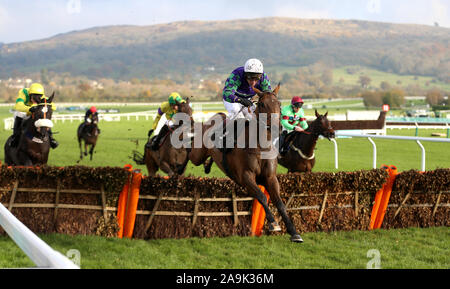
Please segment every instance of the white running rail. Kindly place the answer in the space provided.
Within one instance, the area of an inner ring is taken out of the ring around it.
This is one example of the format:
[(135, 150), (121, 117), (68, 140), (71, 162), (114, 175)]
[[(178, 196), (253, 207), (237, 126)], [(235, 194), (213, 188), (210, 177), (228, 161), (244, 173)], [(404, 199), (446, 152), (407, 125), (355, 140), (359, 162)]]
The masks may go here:
[(29, 258), (40, 268), (61, 269), (79, 269), (79, 267), (77, 266), (66, 257), (60, 253), (54, 250), (42, 240), (38, 237), (22, 223), (7, 209), (0, 203), (0, 225)]
[[(373, 142), (373, 138), (387, 139), (398, 140), (404, 140), (415, 141), (419, 146), (421, 150), (421, 171), (425, 171), (425, 149), (421, 143), (421, 141), (439, 142), (446, 143), (450, 143), (450, 139), (448, 138), (445, 139), (441, 138), (414, 137), (402, 136), (390, 136), (374, 135), (360, 134), (348, 132), (342, 132), (336, 131), (336, 137), (342, 136), (349, 137), (354, 137), (367, 138), (371, 143), (373, 147), (373, 168), (376, 169), (376, 159), (377, 155), (376, 146), (375, 142)], [(338, 157), (337, 142), (332, 138), (335, 148), (335, 168), (338, 169)]]

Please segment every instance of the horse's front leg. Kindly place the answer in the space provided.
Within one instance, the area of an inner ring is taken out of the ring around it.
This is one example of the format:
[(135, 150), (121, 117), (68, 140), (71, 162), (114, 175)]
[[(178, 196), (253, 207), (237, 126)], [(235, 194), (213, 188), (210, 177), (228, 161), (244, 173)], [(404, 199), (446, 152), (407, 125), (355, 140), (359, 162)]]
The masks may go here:
[(92, 161), (94, 149), (95, 145), (91, 145), (90, 151), (89, 152), (90, 156), (90, 160)]
[(17, 155), (18, 163), (16, 165), (32, 166), (33, 164), (33, 162), (30, 156), (30, 155), (23, 151), (18, 151), (18, 157)]
[(27, 149), (26, 154), (25, 153), (26, 157), (24, 159), (24, 163), (33, 163), (33, 160), (35, 160), (37, 164), (42, 162), (42, 156), (41, 152), (37, 152), (30, 149)]
[(275, 220), (273, 215), (269, 208), (267, 198), (263, 192), (260, 189), (256, 182), (255, 177), (254, 175), (247, 173), (246, 175), (244, 172), (244, 175), (242, 179), (242, 184), (250, 195), (257, 199), (258, 201), (263, 207), (266, 214), (266, 218), (269, 223), (269, 230), (272, 231), (280, 231), (281, 229)]
[(302, 238), (297, 232), (294, 225), (289, 217), (287, 213), (286, 208), (280, 196), (280, 192), (279, 183), (275, 174), (266, 178), (264, 186), (277, 209), (281, 216), (286, 226), (288, 232), (291, 236), (291, 241), (296, 242), (303, 242)]
[(156, 161), (153, 157), (152, 155), (152, 151), (149, 150), (151, 149), (145, 149), (144, 154), (144, 159), (148, 172), (148, 176), (155, 176), (159, 168), (159, 167)]
[(205, 174), (209, 174), (211, 170), (211, 168), (214, 162), (211, 156), (204, 164), (204, 170)]
[(87, 156), (88, 154), (88, 145), (85, 140), (84, 147), (84, 155)]
[(176, 174), (175, 173), (172, 169), (170, 165), (165, 161), (161, 161), (159, 166), (161, 170), (162, 170), (166, 173), (167, 173), (169, 177), (171, 177)]
[(193, 148), (190, 150), (188, 150), (188, 157), (191, 162), (196, 166), (198, 166), (204, 163), (206, 163), (205, 162), (209, 156), (207, 152), (209, 151), (205, 148), (203, 147), (201, 148)]
[(83, 159), (82, 144), (82, 140), (81, 139), (77, 140), (79, 141), (80, 157), (80, 159)]
[[(185, 172), (187, 164), (188, 164), (189, 160), (189, 158), (187, 154), (186, 157), (183, 163), (182, 164), (178, 164), (177, 167), (177, 174), (180, 175), (181, 175)], [(187, 153), (188, 155), (188, 152)]]

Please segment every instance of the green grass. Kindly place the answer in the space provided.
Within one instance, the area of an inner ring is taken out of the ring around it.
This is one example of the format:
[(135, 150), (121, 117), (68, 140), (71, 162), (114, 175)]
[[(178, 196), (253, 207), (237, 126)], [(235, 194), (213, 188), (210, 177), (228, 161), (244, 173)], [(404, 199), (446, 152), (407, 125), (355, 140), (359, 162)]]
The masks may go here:
[[(402, 75), (390, 73), (368, 68), (362, 67), (361, 66), (360, 70), (353, 74), (348, 74), (347, 70), (350, 66), (342, 67), (333, 69), (333, 84), (339, 86), (355, 85), (360, 86), (359, 77), (362, 75), (368, 76), (371, 78), (370, 87), (379, 88), (382, 81), (387, 81), (391, 86), (395, 86), (406, 87), (409, 85), (417, 85), (423, 89), (427, 90), (436, 87), (440, 88), (449, 92), (450, 88), (450, 84), (435, 80), (433, 84), (433, 77), (427, 76)], [(342, 78), (344, 81), (342, 84), (340, 81)]]
[[(425, 229), (411, 228), (410, 229), (320, 233), (308, 233), (302, 234), (305, 244), (294, 244), (288, 241), (288, 236), (264, 236), (260, 238), (240, 237), (167, 240), (125, 240), (92, 236), (42, 235), (43, 240), (64, 254), (72, 248), (81, 251), (81, 268), (365, 268), (368, 261), (367, 250), (376, 249), (381, 253), (381, 268), (449, 268), (449, 240), (450, 232), (448, 228), (429, 228)], [(151, 126), (151, 121), (124, 120), (120, 122), (101, 122), (100, 126), (102, 130), (93, 162), (86, 159), (77, 164), (91, 166), (122, 166), (129, 163), (147, 173), (145, 166), (137, 166), (129, 157), (134, 148), (142, 152), (148, 130)], [(366, 139), (338, 139), (339, 155), (339, 170), (334, 169), (334, 145), (327, 140), (319, 140), (317, 146), (315, 171), (352, 171), (362, 169), (372, 169), (372, 146)], [(396, 165), (400, 171), (420, 168), (420, 148), (412, 141), (398, 141), (376, 140), (378, 152), (378, 168), (381, 164)], [(49, 165), (62, 166), (76, 165), (79, 158), (79, 151), (75, 133), (80, 122), (57, 122), (54, 129), (56, 137), (61, 146), (51, 151)], [(7, 237), (0, 238), (0, 268), (34, 267), (26, 255)], [(450, 167), (450, 151), (447, 144), (424, 142), (427, 153), (427, 170), (441, 167)], [(202, 167), (196, 167), (189, 163), (186, 173), (203, 177)], [(414, 136), (415, 130), (388, 130), (389, 134)], [(11, 132), (0, 127), (0, 141), (2, 145)], [(223, 173), (214, 166), (210, 176), (223, 177)], [(9, 109), (1, 107), (0, 118), (10, 116)], [(436, 130), (420, 130), (419, 136), (428, 136)], [(0, 160), (4, 160), (3, 149), (0, 149)], [(286, 173), (285, 168), (279, 167), (278, 173)]]
[[(333, 68), (333, 85), (336, 86), (341, 87), (360, 86), (359, 79), (361, 75), (369, 76), (371, 79), (370, 87), (379, 88), (382, 81), (386, 81), (390, 83), (391, 86), (401, 87), (405, 88), (409, 85), (417, 85), (423, 89), (428, 90), (436, 87), (446, 91), (450, 91), (450, 84), (437, 80), (430, 76), (401, 75), (382, 71), (365, 67), (344, 66), (342, 67)], [(285, 73), (291, 74), (295, 74), (300, 67), (280, 66), (274, 66), (266, 68), (270, 77), (271, 72), (275, 71), (281, 75)], [(358, 70), (353, 74), (347, 74), (347, 68), (355, 68)]]
[[(448, 269), (450, 265), (450, 229), (446, 227), (434, 227), (430, 228), (415, 228), (388, 230), (305, 233), (301, 235), (305, 242), (301, 244), (291, 243), (287, 235), (279, 236), (208, 238), (170, 239), (158, 240), (135, 240), (99, 237), (95, 236), (73, 236), (54, 234), (40, 236), (48, 244), (65, 255), (69, 249), (77, 249), (80, 253), (81, 268), (146, 268), (185, 269), (189, 268), (212, 269), (271, 269), (316, 268), (354, 268), (365, 269), (372, 256), (366, 256), (369, 250), (374, 249), (380, 251), (380, 266), (385, 269), (394, 268), (398, 269), (409, 268), (435, 268)], [(8, 237), (2, 236), (0, 240), (0, 268), (33, 267), (32, 263)]]

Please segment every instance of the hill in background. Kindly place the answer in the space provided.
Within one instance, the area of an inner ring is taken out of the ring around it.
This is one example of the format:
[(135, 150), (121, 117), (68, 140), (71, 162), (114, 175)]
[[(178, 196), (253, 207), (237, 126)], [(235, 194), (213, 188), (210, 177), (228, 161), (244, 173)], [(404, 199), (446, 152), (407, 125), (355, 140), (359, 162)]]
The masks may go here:
[(5, 78), (40, 72), (42, 68), (55, 73), (69, 73), (75, 76), (82, 75), (91, 78), (109, 78), (120, 79), (164, 77), (187, 74), (227, 73), (250, 57), (260, 58), (267, 67), (295, 68), (321, 62), (333, 67), (358, 65), (396, 74), (425, 75), (432, 76), (442, 81), (450, 82), (450, 29), (439, 27), (346, 20), (308, 20), (288, 18), (264, 18), (253, 20), (218, 21), (203, 22), (189, 21), (147, 26), (117, 26), (99, 27), (57, 35), (47, 39), (19, 43), (3, 44), (0, 48), (0, 78)]

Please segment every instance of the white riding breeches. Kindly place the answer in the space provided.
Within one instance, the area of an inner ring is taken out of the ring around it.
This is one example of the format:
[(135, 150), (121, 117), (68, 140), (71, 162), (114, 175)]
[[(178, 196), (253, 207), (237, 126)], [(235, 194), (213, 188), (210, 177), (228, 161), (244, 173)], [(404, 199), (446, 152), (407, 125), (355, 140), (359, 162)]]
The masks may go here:
[(15, 121), (16, 116), (17, 117), (21, 118), (25, 120), (29, 118), (30, 116), (27, 115), (27, 113), (18, 111), (15, 111), (13, 115)]
[(246, 118), (247, 120), (251, 120), (253, 116), (253, 112), (254, 112), (256, 108), (254, 105), (249, 108), (243, 108), (243, 105), (239, 103), (231, 103), (224, 100), (223, 101), (224, 105), (228, 113), (228, 119)]
[(171, 120), (166, 120), (165, 124), (169, 127), (172, 127), (174, 124), (172, 120), (170, 119)]

